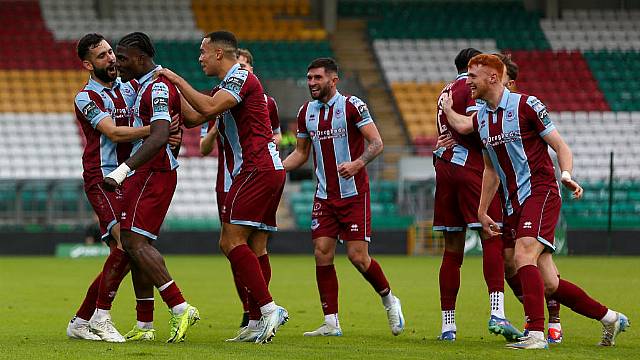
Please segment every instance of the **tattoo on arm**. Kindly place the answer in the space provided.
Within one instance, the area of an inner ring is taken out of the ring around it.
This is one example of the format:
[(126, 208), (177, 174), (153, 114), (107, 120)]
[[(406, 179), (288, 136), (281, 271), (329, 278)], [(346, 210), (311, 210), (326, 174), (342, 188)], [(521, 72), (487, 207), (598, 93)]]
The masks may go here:
[(364, 163), (366, 165), (378, 156), (382, 152), (383, 146), (382, 140), (378, 138), (371, 141), (363, 153), (360, 158)]

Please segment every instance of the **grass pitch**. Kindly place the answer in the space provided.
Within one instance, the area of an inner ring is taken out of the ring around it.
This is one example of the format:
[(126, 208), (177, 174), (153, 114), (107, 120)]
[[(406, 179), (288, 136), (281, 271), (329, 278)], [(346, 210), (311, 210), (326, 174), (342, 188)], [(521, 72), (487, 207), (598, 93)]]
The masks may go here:
[[(407, 325), (404, 333), (397, 337), (391, 335), (379, 298), (343, 255), (338, 258), (336, 264), (340, 285), (340, 318), (344, 336), (339, 338), (303, 338), (302, 333), (316, 328), (323, 320), (316, 289), (314, 264), (312, 256), (271, 256), (273, 279), (270, 287), (276, 301), (288, 309), (291, 319), (278, 333), (272, 344), (225, 343), (224, 339), (234, 337), (241, 315), (241, 308), (234, 289), (227, 260), (220, 256), (169, 256), (166, 260), (170, 271), (188, 301), (199, 308), (202, 319), (189, 333), (185, 344), (164, 344), (168, 334), (168, 311), (156, 293), (155, 327), (158, 335), (155, 342), (115, 344), (66, 339), (65, 328), (80, 303), (89, 284), (101, 268), (103, 259), (70, 260), (45, 257), (0, 257), (0, 359), (230, 359), (361, 359), (365, 358), (408, 359), (508, 359), (512, 358), (603, 359), (638, 359), (640, 331), (634, 323), (640, 321), (640, 258), (613, 258), (558, 257), (556, 261), (563, 277), (580, 285), (591, 295), (615, 309), (625, 312), (633, 322), (630, 331), (622, 334), (614, 348), (600, 348), (595, 345), (600, 339), (600, 323), (582, 317), (563, 307), (561, 313), (565, 342), (550, 349), (529, 354), (504, 348), (505, 340), (487, 333), (488, 297), (482, 276), (481, 258), (467, 257), (462, 269), (462, 283), (457, 306), (458, 340), (454, 343), (442, 343), (436, 340), (440, 327), (438, 279), (440, 258), (378, 257), (396, 295), (401, 298)], [(125, 334), (135, 323), (135, 303), (130, 281), (128, 276), (121, 286), (112, 311), (113, 319), (120, 331)], [(522, 307), (507, 289), (506, 311), (515, 326), (522, 326)]]

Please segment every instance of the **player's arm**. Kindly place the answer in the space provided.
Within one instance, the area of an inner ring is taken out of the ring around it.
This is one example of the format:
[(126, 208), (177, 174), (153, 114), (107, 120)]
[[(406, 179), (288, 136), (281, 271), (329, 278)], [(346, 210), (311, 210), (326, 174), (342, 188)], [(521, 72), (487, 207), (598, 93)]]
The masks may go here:
[(566, 188), (573, 192), (572, 196), (576, 199), (580, 199), (583, 193), (583, 189), (576, 181), (571, 178), (573, 167), (573, 157), (571, 149), (569, 147), (556, 129), (555, 129), (542, 137), (545, 141), (556, 153), (561, 171), (561, 181)]
[(272, 127), (273, 135), (273, 140), (278, 147), (282, 139), (278, 109), (277, 105), (274, 99), (267, 97), (267, 102), (269, 113), (270, 122)]
[(300, 167), (306, 163), (309, 157), (311, 145), (310, 137), (302, 137), (298, 136), (296, 143), (296, 147), (292, 153), (283, 160), (283, 166), (287, 172), (294, 170)]
[(215, 93), (213, 97), (205, 95), (196, 90), (184, 79), (170, 70), (163, 67), (159, 72), (159, 76), (164, 76), (176, 86), (180, 90), (181, 94), (188, 103), (202, 117), (192, 118), (185, 118), (183, 122), (187, 128), (192, 128), (203, 123), (208, 119), (217, 115), (235, 106), (239, 101), (230, 93), (226, 91), (219, 91)]
[(478, 212), (478, 221), (482, 224), (484, 235), (488, 237), (492, 237), (500, 234), (498, 224), (492, 219), (487, 214), (489, 207), (498, 189), (500, 182), (500, 180), (496, 171), (492, 164), (488, 154), (483, 149), (484, 168), (482, 180), (482, 186)]
[(384, 146), (381, 137), (377, 128), (373, 122), (371, 122), (359, 128), (367, 142), (367, 146), (361, 156), (357, 159), (353, 161), (340, 164), (338, 167), (338, 174), (345, 179), (349, 179), (355, 175), (364, 167), (368, 164), (380, 154), (382, 153)]
[(110, 116), (100, 121), (95, 128), (115, 143), (120, 143), (131, 142), (138, 139), (144, 138), (150, 135), (150, 126), (139, 127), (117, 126), (113, 121)]
[(448, 92), (442, 95), (442, 101), (441, 105), (449, 123), (458, 133), (465, 135), (472, 133), (474, 131), (473, 124), (474, 118), (476, 114), (475, 112), (469, 115), (465, 115), (459, 114), (452, 109), (453, 103), (453, 99)]
[(209, 155), (213, 150), (217, 136), (218, 136), (217, 120), (212, 129), (207, 132), (205, 136), (201, 137), (200, 142), (200, 151), (203, 156)]

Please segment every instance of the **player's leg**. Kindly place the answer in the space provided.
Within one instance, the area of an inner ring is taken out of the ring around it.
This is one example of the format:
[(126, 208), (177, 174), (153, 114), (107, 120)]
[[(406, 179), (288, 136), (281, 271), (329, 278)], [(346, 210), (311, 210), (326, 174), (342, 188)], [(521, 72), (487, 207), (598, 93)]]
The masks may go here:
[(371, 285), (381, 298), (384, 307), (387, 314), (389, 325), (393, 335), (396, 336), (403, 332), (405, 324), (400, 301), (392, 292), (388, 281), (379, 263), (368, 254), (369, 242), (362, 240), (349, 240), (346, 243), (348, 257), (351, 262)]
[(523, 292), (524, 309), (527, 320), (528, 336), (523, 337), (521, 341), (506, 345), (509, 347), (523, 349), (545, 349), (548, 347), (544, 334), (544, 282), (540, 271), (537, 266), (537, 261), (545, 246), (533, 237), (525, 236), (517, 239), (515, 246), (515, 260)]
[[(316, 280), (322, 309), (324, 316), (324, 322), (318, 329), (304, 333), (303, 336), (341, 336), (342, 332), (339, 321), (338, 314), (338, 295), (339, 291), (338, 280), (334, 264), (335, 251), (337, 242), (336, 235), (332, 236), (318, 236), (313, 239), (316, 270)], [(320, 224), (326, 224), (330, 221), (327, 217), (326, 221), (323, 219), (318, 222)], [(317, 228), (311, 231), (327, 229), (326, 226), (321, 229)]]
[(137, 268), (136, 264), (132, 262), (131, 267), (131, 273), (133, 286), (136, 299), (136, 315), (137, 322), (135, 326), (124, 336), (127, 341), (151, 341), (155, 339), (155, 332), (153, 324), (154, 300), (154, 287), (153, 283), (147, 275), (141, 270)]
[(457, 296), (460, 286), (460, 269), (463, 263), (465, 239), (465, 231), (443, 231), (445, 246), (439, 273), (440, 305), (441, 303), (442, 323), (440, 340), (451, 341), (455, 341), (457, 330), (455, 318), (455, 308)]
[(585, 291), (578, 286), (557, 276), (557, 270), (552, 258), (552, 253), (543, 253), (537, 261), (545, 282), (545, 290), (550, 299), (557, 301), (561, 304), (570, 308), (575, 312), (589, 318), (600, 321), (603, 326), (603, 333), (600, 345), (605, 346), (611, 346), (615, 345), (615, 339), (619, 333), (625, 331), (629, 325), (629, 321), (625, 315), (607, 308), (607, 307), (589, 296)]
[[(244, 294), (247, 305), (248, 314), (247, 324), (241, 328), (236, 337), (226, 340), (233, 342), (254, 342), (260, 334), (260, 320), (262, 316), (258, 303), (246, 289), (245, 285), (240, 282), (240, 278), (234, 271), (234, 281), (244, 289)], [(268, 288), (271, 277), (271, 268), (267, 250), (267, 243), (270, 232), (257, 230), (252, 232), (249, 236), (248, 245), (257, 257), (263, 277)]]
[(124, 342), (125, 338), (120, 334), (111, 320), (110, 309), (120, 284), (130, 269), (130, 259), (123, 249), (120, 240), (120, 224), (117, 223), (111, 227), (111, 238), (107, 240), (110, 248), (110, 253), (103, 266), (102, 275), (98, 291), (98, 295), (96, 305), (96, 310), (90, 321), (90, 325), (93, 331), (105, 341), (112, 342)]
[(555, 278), (560, 278), (559, 272), (554, 262), (549, 260), (544, 269), (540, 264), (542, 257), (546, 257), (546, 254), (542, 254), (538, 261), (539, 267), (541, 270), (545, 284), (545, 297), (548, 314), (548, 318), (547, 341), (552, 344), (562, 343), (563, 337), (563, 333), (560, 320), (560, 303), (551, 297), (557, 285)]
[(75, 315), (68, 324), (66, 332), (69, 338), (91, 340), (102, 340), (101, 338), (93, 333), (89, 325), (89, 321), (95, 311), (96, 302), (98, 294), (98, 289), (102, 275), (100, 272), (90, 285), (82, 303)]

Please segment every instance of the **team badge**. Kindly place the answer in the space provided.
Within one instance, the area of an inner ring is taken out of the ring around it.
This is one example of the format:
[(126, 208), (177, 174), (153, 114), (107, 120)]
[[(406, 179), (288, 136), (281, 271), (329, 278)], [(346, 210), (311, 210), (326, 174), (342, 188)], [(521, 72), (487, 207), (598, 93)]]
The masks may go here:
[(316, 230), (319, 226), (320, 225), (318, 219), (314, 219), (316, 218), (312, 219), (311, 224), (311, 230)]

